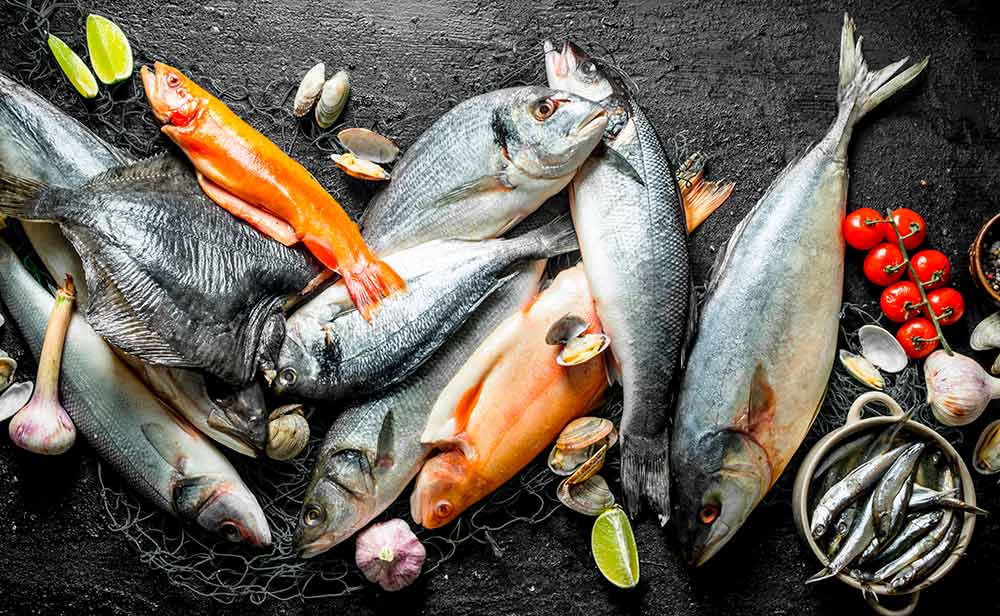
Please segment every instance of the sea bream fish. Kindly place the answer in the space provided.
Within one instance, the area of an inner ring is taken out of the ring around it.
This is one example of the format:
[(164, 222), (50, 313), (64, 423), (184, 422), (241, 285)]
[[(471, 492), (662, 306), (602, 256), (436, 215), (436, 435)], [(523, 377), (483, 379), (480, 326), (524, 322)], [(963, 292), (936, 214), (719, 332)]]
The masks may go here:
[(493, 293), (427, 362), (404, 382), (377, 397), (348, 407), (333, 423), (321, 447), (304, 500), (294, 537), (294, 547), (304, 559), (317, 555), (344, 541), (369, 523), (397, 499), (419, 470), (432, 448), (421, 442), (421, 436), (436, 398), (468, 358), (503, 319), (529, 303), (535, 296), (544, 268), (544, 260), (518, 265), (516, 278)]
[(663, 525), (670, 516), (669, 430), (668, 421), (675, 396), (682, 357), (693, 328), (693, 296), (687, 244), (687, 225), (676, 178), (655, 130), (616, 72), (567, 41), (561, 53), (545, 42), (546, 71), (550, 85), (599, 102), (609, 117), (603, 148), (583, 164), (570, 186), (570, 205), (585, 268), (601, 322), (610, 339), (624, 398), (620, 435), (622, 487), (628, 511), (634, 517), (641, 509), (643, 499), (653, 507)]
[(373, 199), (361, 219), (362, 235), (376, 254), (386, 255), (436, 239), (478, 240), (499, 237), (565, 187), (599, 141), (608, 121), (601, 107), (570, 93), (534, 86), (525, 86), (500, 90), (473, 97), (452, 108), (427, 129), (395, 165), (389, 185)]
[(681, 542), (692, 565), (704, 563), (730, 539), (781, 474), (808, 431), (820, 407), (835, 354), (842, 292), (845, 250), (841, 230), (847, 195), (847, 152), (854, 126), (863, 116), (915, 78), (927, 64), (927, 58), (892, 77), (908, 60), (904, 59), (878, 71), (868, 71), (853, 22), (845, 15), (841, 41), (837, 118), (823, 139), (784, 170), (738, 227), (716, 264), (679, 396), (674, 429), (672, 461), (677, 499), (675, 518)]
[(518, 262), (554, 257), (577, 249), (576, 237), (569, 217), (564, 215), (543, 226), (514, 238), (477, 241), (453, 240), (436, 240), (392, 254), (385, 260), (406, 280), (407, 290), (383, 301), (378, 315), (369, 323), (354, 310), (341, 283), (333, 285), (290, 316), (286, 325), (286, 335), (277, 360), (273, 385), (276, 393), (325, 400), (354, 396), (385, 390), (406, 378), (434, 353), (489, 295), (516, 277), (510, 270)]
[[(234, 541), (266, 547), (272, 541), (269, 528), (259, 504), (230, 463), (188, 422), (176, 416), (142, 384), (131, 370), (77, 313), (70, 323), (61, 360), (60, 399), (75, 425), (102, 458), (107, 462), (140, 494), (165, 511)], [(54, 299), (30, 275), (7, 244), (0, 239), (0, 296), (34, 356), (40, 353)]]

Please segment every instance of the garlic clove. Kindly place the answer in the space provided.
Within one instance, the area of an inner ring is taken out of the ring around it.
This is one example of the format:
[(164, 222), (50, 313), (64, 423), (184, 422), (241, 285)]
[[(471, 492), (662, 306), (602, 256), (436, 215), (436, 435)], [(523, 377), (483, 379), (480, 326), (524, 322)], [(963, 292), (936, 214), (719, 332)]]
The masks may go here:
[(1000, 348), (1000, 312), (995, 312), (982, 320), (975, 328), (970, 338), (970, 345), (973, 350), (982, 351), (991, 349)]
[(355, 557), (357, 565), (369, 581), (378, 584), (386, 591), (397, 591), (411, 584), (419, 575), (426, 557), (426, 550), (404, 520), (393, 519), (386, 522), (372, 525), (357, 536)]
[(1000, 379), (991, 376), (974, 360), (966, 356), (956, 353), (949, 355), (946, 351), (938, 350), (933, 353), (925, 360), (924, 372), (927, 389), (927, 401), (939, 422), (951, 426), (960, 426), (969, 424), (979, 417), (992, 399), (1000, 397)]

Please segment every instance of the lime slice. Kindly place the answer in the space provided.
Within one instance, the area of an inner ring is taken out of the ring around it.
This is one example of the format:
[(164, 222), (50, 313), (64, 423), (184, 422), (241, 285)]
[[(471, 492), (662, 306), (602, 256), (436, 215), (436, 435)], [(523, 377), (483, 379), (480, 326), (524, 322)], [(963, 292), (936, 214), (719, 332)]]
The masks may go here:
[(591, 543), (592, 553), (598, 568), (607, 580), (621, 588), (633, 588), (639, 583), (639, 563), (634, 536), (627, 516), (621, 508), (616, 506), (603, 512), (596, 520), (592, 530)]
[(48, 38), (48, 45), (54, 57), (68, 79), (82, 97), (90, 99), (95, 97), (98, 92), (98, 86), (93, 74), (81, 58), (60, 39), (50, 34)]
[(127, 79), (133, 74), (133, 55), (129, 42), (121, 28), (108, 19), (99, 15), (89, 14), (86, 27), (88, 50), (94, 71), (102, 82), (109, 85), (115, 84)]

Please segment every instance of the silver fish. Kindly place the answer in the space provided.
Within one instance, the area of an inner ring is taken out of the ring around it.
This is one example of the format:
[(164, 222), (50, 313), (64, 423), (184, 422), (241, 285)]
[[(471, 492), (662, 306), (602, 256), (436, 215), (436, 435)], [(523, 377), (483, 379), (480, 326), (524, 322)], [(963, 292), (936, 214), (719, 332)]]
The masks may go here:
[(538, 261), (519, 265), (517, 278), (489, 297), (459, 330), (421, 368), (402, 383), (379, 397), (350, 407), (335, 420), (322, 445), (304, 501), (294, 538), (294, 547), (304, 559), (322, 553), (353, 535), (394, 502), (417, 473), (432, 449), (421, 441), (421, 435), (436, 398), (477, 347), (501, 321), (535, 296), (545, 263)]
[(891, 582), (901, 572), (911, 565), (920, 561), (944, 544), (952, 530), (954, 524), (961, 526), (961, 516), (956, 516), (951, 511), (946, 511), (936, 527), (929, 533), (912, 545), (901, 555), (875, 572), (872, 576), (875, 582)]
[[(78, 429), (96, 450), (136, 491), (167, 512), (235, 541), (264, 546), (271, 544), (270, 531), (259, 504), (228, 461), (192, 426), (169, 411), (136, 377), (77, 313), (69, 326), (62, 357), (60, 384), (60, 399)], [(0, 240), (0, 295), (32, 352), (38, 357), (54, 300), (29, 274), (6, 243)]]
[(845, 15), (841, 44), (838, 115), (824, 139), (785, 169), (738, 227), (716, 264), (679, 395), (672, 442), (679, 536), (691, 564), (703, 564), (731, 538), (781, 474), (808, 431), (820, 407), (836, 351), (845, 252), (841, 229), (847, 197), (847, 153), (851, 134), (860, 118), (916, 77), (928, 63), (926, 59), (894, 76), (907, 59), (870, 73), (855, 39), (853, 22)]
[(857, 556), (861, 554), (875, 536), (875, 522), (872, 510), (872, 505), (874, 493), (861, 505), (850, 530), (840, 548), (824, 569), (808, 579), (805, 583), (810, 584), (835, 576), (846, 568)]
[(583, 165), (571, 185), (570, 198), (573, 221), (578, 234), (583, 261), (603, 329), (609, 337), (623, 387), (624, 403), (620, 428), (621, 480), (627, 509), (634, 517), (645, 499), (657, 513), (662, 525), (670, 518), (669, 453), (667, 424), (675, 396), (684, 349), (693, 331), (694, 317), (692, 285), (687, 246), (687, 225), (675, 175), (656, 132), (615, 71), (568, 42), (558, 54), (549, 42), (545, 46), (546, 68), (549, 84), (599, 102), (610, 116), (602, 154), (591, 158)]
[(876, 537), (857, 560), (859, 566), (870, 562), (890, 560), (928, 533), (937, 525), (943, 515), (943, 511), (938, 510), (912, 516), (900, 530), (898, 534), (888, 543), (881, 542)]
[(277, 360), (277, 373), (273, 385), (277, 393), (326, 400), (365, 394), (383, 390), (403, 380), (431, 356), (488, 296), (514, 278), (510, 267), (521, 261), (547, 258), (575, 250), (577, 243), (571, 222), (565, 216), (516, 238), (478, 241), (440, 240), (427, 243), (389, 255), (386, 260), (407, 282), (407, 291), (383, 301), (375, 318), (369, 323), (356, 311), (341, 284), (332, 286), (292, 315), (286, 323), (286, 335)]
[(877, 538), (886, 540), (898, 529), (898, 525), (903, 519), (912, 491), (914, 472), (926, 446), (926, 443), (918, 443), (911, 446), (899, 456), (876, 486), (873, 495), (873, 511), (876, 521)]
[(940, 563), (944, 561), (950, 554), (959, 537), (962, 524), (960, 517), (956, 517), (952, 522), (950, 528), (942, 541), (925, 554), (911, 563), (891, 579), (888, 585), (894, 591), (898, 591), (904, 588), (913, 586), (924, 580), (936, 570)]
[(478, 240), (500, 236), (566, 186), (576, 171), (600, 140), (608, 120), (600, 107), (573, 94), (532, 86), (500, 90), (471, 98), (450, 110), (425, 131), (394, 167), (390, 184), (372, 200), (361, 221), (363, 237), (373, 251), (383, 256), (435, 239)]

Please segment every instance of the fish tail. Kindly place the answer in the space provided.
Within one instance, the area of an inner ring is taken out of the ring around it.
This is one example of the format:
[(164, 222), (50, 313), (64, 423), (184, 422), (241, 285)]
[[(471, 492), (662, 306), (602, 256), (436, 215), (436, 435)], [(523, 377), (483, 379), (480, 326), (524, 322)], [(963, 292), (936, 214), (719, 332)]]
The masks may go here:
[(848, 126), (852, 125), (882, 102), (900, 90), (922, 72), (929, 62), (929, 56), (924, 57), (921, 61), (896, 75), (897, 71), (909, 60), (908, 56), (877, 71), (869, 71), (862, 52), (862, 36), (855, 38), (855, 23), (845, 12), (841, 41), (838, 95), (838, 103), (842, 112), (850, 113), (847, 120)]
[(838, 573), (828, 568), (824, 568), (806, 580), (805, 584), (809, 585), (820, 581), (834, 577)]
[(652, 439), (645, 437), (628, 435), (620, 434), (621, 462), (620, 474), (625, 503), (630, 517), (635, 517), (641, 512), (643, 499), (649, 503), (658, 515), (661, 526), (666, 524), (670, 517), (670, 495), (669, 450), (665, 436), (661, 439)]
[(15, 176), (0, 167), (0, 214), (14, 218), (20, 219), (39, 220), (37, 197), (47, 184), (32, 179)]
[(683, 199), (688, 231), (690, 233), (695, 229), (727, 200), (731, 195), (734, 189), (734, 182), (700, 181)]
[(563, 214), (540, 227), (508, 241), (522, 243), (529, 258), (550, 258), (578, 250), (578, 241), (571, 217), (567, 214)]
[(366, 320), (370, 320), (377, 310), (380, 300), (406, 288), (406, 283), (388, 264), (380, 260), (366, 262), (359, 268), (349, 271), (341, 271), (343, 279), (348, 293), (357, 309)]

